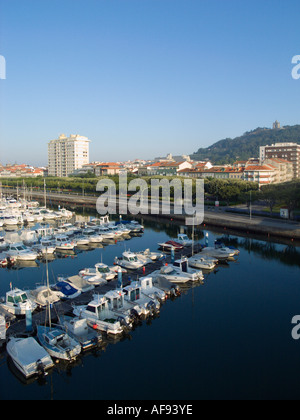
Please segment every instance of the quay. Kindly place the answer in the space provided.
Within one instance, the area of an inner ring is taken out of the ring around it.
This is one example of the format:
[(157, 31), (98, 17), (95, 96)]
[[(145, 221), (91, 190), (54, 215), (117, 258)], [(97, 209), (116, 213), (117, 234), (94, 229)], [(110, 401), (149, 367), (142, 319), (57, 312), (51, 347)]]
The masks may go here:
[[(205, 207), (204, 212), (204, 220), (201, 227), (213, 227), (220, 228), (225, 230), (230, 229), (239, 232), (262, 235), (267, 238), (283, 238), (292, 241), (300, 241), (300, 222), (255, 215), (253, 211), (252, 216), (245, 214), (232, 213), (226, 209), (217, 208), (213, 209)], [(85, 208), (96, 210), (96, 204), (98, 196), (75, 194), (71, 194), (47, 192), (47, 205), (56, 205), (65, 206), (73, 210)], [(163, 220), (174, 221), (185, 224), (185, 215), (175, 215), (171, 204), (171, 211), (169, 215), (159, 214), (153, 217), (159, 218)], [(34, 191), (31, 198), (43, 202), (44, 196), (43, 192)], [(5, 193), (16, 194), (16, 189), (8, 189)], [(141, 214), (136, 217), (144, 217), (141, 209)]]
[[(114, 279), (103, 285), (96, 286), (93, 290), (82, 293), (77, 297), (69, 301), (61, 301), (52, 305), (51, 312), (51, 321), (55, 323), (58, 319), (58, 318), (68, 314), (72, 314), (73, 309), (72, 307), (72, 303), (76, 305), (87, 305), (93, 298), (94, 294), (104, 295), (108, 292), (117, 288), (118, 279)], [(135, 281), (140, 278), (147, 276), (151, 277), (151, 273), (160, 269), (163, 265), (171, 263), (171, 255), (165, 254), (165, 257), (161, 260), (155, 261), (145, 266), (145, 267), (131, 272), (123, 273), (122, 278), (123, 287), (130, 285), (131, 281)], [(11, 314), (10, 326), (7, 331), (7, 337), (14, 335), (19, 335), (26, 334), (26, 318), (15, 319)], [(44, 324), (48, 319), (48, 310), (42, 309), (32, 313), (32, 322), (33, 330), (39, 324)], [(175, 253), (175, 258), (188, 257), (192, 256), (193, 253), (198, 253), (201, 249), (201, 245), (194, 245), (194, 247), (187, 247), (180, 251)], [(165, 285), (170, 288), (172, 284), (166, 280)]]

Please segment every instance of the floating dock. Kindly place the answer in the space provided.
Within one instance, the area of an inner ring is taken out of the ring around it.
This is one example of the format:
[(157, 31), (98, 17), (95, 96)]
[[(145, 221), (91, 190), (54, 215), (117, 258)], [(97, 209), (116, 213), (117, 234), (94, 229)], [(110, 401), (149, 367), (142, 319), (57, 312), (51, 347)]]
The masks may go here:
[[(108, 292), (117, 288), (118, 279), (115, 279), (102, 285), (97, 286), (92, 290), (82, 293), (77, 297), (69, 301), (60, 301), (52, 305), (50, 310), (51, 314), (51, 322), (57, 322), (58, 318), (73, 312), (72, 304), (79, 305), (87, 305), (93, 298), (94, 294), (104, 295)], [(124, 287), (130, 284), (130, 282), (142, 277), (149, 276), (155, 271), (160, 269), (163, 265), (171, 263), (171, 255), (164, 253), (165, 257), (162, 259), (148, 264), (142, 268), (131, 272), (123, 273), (122, 278), (123, 285)], [(19, 335), (26, 334), (26, 318), (14, 318), (10, 315), (12, 317), (10, 321), (10, 326), (7, 331), (7, 337), (14, 335)], [(40, 309), (32, 314), (32, 325), (34, 329), (39, 324), (44, 324), (48, 319), (49, 311), (45, 309)], [(194, 248), (190, 247), (187, 247), (175, 253), (175, 259), (178, 259), (182, 257), (189, 257), (201, 251), (201, 245), (194, 245)], [(171, 283), (166, 280), (160, 285), (163, 290), (168, 290), (168, 284), (171, 288), (172, 283)]]

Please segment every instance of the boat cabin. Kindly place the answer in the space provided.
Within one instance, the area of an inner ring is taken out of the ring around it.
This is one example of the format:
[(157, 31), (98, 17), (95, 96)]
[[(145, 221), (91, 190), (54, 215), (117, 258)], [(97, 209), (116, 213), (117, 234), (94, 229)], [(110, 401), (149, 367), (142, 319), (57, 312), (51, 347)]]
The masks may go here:
[(48, 331), (42, 335), (46, 343), (51, 346), (64, 346), (65, 342), (65, 334), (62, 330), (56, 329), (52, 329), (54, 330)]
[(133, 262), (138, 262), (138, 258), (137, 257), (134, 253), (130, 252), (124, 252), (123, 255), (123, 259), (124, 261)]
[(13, 289), (6, 293), (6, 303), (8, 303), (15, 306), (21, 303), (25, 303), (29, 301), (29, 299), (26, 292), (19, 289)]
[(124, 306), (124, 299), (125, 293), (119, 290), (112, 290), (112, 291), (107, 292), (105, 296), (108, 302), (109, 307), (112, 311), (122, 309)]
[(102, 263), (97, 263), (95, 266), (96, 272), (102, 275), (103, 274), (109, 274), (110, 272), (110, 270), (108, 266)]
[(108, 302), (106, 298), (103, 296), (97, 296), (97, 298), (90, 302), (87, 306), (85, 311), (89, 313), (95, 318), (100, 319), (100, 315), (105, 311), (107, 311), (109, 310), (108, 306)]
[(136, 283), (138, 282), (133, 282), (132, 284), (123, 288), (124, 296), (125, 299), (130, 302), (134, 302), (140, 299), (141, 297), (141, 289), (140, 284)]
[(179, 260), (177, 260), (173, 263), (174, 267), (176, 267), (180, 268), (181, 271), (187, 273), (188, 271), (189, 266), (188, 261), (188, 259), (187, 258), (183, 258)]

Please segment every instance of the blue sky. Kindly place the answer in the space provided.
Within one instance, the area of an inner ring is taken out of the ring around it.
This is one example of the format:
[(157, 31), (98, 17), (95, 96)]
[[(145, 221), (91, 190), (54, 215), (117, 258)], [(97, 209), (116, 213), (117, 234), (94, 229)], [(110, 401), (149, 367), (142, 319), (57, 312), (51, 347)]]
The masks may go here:
[(47, 162), (47, 142), (62, 133), (85, 135), (91, 139), (90, 160), (109, 161), (163, 156), (170, 152), (174, 154), (189, 154), (222, 138), (234, 137), (259, 126), (270, 127), (276, 118), (284, 125), (299, 124), (300, 81), (291, 77), (293, 55), (300, 55), (299, 30), (300, 2), (295, 0), (99, 0), (0, 0), (0, 55), (5, 56), (7, 79), (0, 81), (0, 163), (14, 162), (45, 166)]

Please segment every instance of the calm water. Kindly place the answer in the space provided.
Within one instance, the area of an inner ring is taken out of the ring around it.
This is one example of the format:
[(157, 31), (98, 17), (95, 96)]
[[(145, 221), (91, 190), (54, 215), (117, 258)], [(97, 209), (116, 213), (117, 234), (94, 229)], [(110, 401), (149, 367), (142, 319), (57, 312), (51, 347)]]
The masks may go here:
[[(221, 266), (214, 272), (205, 276), (205, 283), (186, 290), (181, 297), (164, 305), (159, 317), (136, 328), (129, 337), (116, 343), (109, 343), (104, 350), (87, 354), (71, 367), (60, 363), (44, 381), (22, 382), (14, 374), (4, 352), (0, 353), (0, 399), (82, 399), (99, 400), (154, 399), (158, 400), (207, 399), (300, 399), (300, 341), (294, 341), (291, 336), (292, 325), (291, 320), (294, 315), (300, 314), (300, 249), (262, 241), (231, 236), (241, 251), (237, 261)], [(91, 267), (102, 258), (105, 263), (112, 264), (115, 256), (120, 256), (125, 247), (134, 251), (149, 248), (156, 251), (158, 242), (177, 236), (178, 227), (151, 223), (145, 223), (146, 228), (143, 236), (100, 249), (80, 253), (72, 258), (57, 259), (49, 264), (50, 279), (54, 280), (56, 275), (73, 275), (85, 267)], [(44, 263), (37, 267), (14, 270), (0, 269), (0, 296), (5, 295), (10, 283), (21, 288), (33, 288), (36, 283), (44, 283), (46, 274)], [(211, 244), (219, 234), (209, 232), (209, 240)]]

